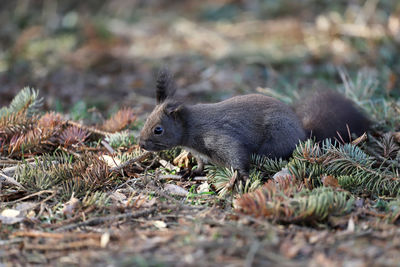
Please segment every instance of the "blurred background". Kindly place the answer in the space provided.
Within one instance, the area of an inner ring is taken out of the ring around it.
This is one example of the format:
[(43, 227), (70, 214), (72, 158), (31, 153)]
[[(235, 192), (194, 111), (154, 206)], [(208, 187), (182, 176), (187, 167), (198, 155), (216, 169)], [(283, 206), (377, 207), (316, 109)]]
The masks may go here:
[(304, 89), (325, 87), (334, 88), (343, 82), (338, 70), (344, 70), (351, 78), (360, 74), (377, 84), (386, 97), (399, 97), (400, 73), (400, 2), (395, 0), (301, 0), (297, 1), (253, 0), (205, 0), (201, 1), (147, 0), (90, 0), (84, 1), (28, 0), (0, 1), (0, 104), (5, 106), (22, 87), (29, 86), (39, 89), (45, 100), (44, 108), (69, 113), (78, 118), (90, 117), (90, 111), (108, 115), (121, 106), (132, 106), (141, 114), (150, 111), (154, 104), (154, 77), (160, 67), (168, 66), (174, 74), (181, 89), (178, 93), (190, 102), (220, 100), (234, 95), (259, 91), (266, 92), (271, 88), (284, 94), (293, 94)]

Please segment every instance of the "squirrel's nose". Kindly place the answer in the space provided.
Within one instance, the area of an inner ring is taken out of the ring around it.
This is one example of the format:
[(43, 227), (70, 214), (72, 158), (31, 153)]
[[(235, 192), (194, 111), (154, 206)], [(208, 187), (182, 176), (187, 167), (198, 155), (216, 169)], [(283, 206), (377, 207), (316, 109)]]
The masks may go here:
[(143, 149), (145, 149), (145, 141), (141, 140), (139, 140), (139, 147)]

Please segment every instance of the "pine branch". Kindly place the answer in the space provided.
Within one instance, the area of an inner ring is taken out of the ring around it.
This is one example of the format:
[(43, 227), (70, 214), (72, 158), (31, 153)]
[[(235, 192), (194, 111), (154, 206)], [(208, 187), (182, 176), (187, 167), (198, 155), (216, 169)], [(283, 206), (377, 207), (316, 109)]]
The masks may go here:
[(136, 116), (132, 108), (122, 108), (117, 112), (109, 119), (105, 121), (101, 127), (105, 131), (114, 133), (122, 130), (131, 124), (136, 120)]
[[(241, 196), (234, 201), (234, 206), (236, 210), (242, 213), (252, 215), (258, 217), (264, 217), (286, 223), (309, 223), (322, 222), (327, 220), (329, 216), (342, 215), (349, 212), (352, 208), (354, 200), (348, 193), (335, 191), (330, 188), (323, 187), (314, 189), (312, 191), (304, 189), (300, 191), (293, 185), (289, 185), (286, 189), (286, 193), (280, 188), (275, 186), (272, 182), (266, 184), (261, 188), (253, 192)], [(287, 194), (287, 192), (294, 192), (293, 195)]]
[(134, 135), (127, 131), (122, 131), (124, 132), (118, 132), (111, 134), (107, 135), (105, 139), (109, 144), (111, 147), (115, 149), (121, 147), (128, 147), (133, 145), (135, 141), (135, 139)]
[[(208, 173), (207, 176), (210, 181), (214, 186), (220, 197), (223, 197), (230, 193), (238, 194), (242, 194), (256, 190), (261, 184), (262, 176), (261, 172), (254, 169), (250, 170), (250, 174), (248, 179), (244, 181), (237, 176), (237, 172), (230, 168), (220, 167), (209, 165), (205, 167)], [(235, 179), (234, 186), (232, 186), (232, 179)]]
[(10, 104), (8, 108), (4, 108), (0, 110), (0, 117), (2, 118), (11, 114), (16, 113), (25, 113), (27, 117), (29, 117), (37, 113), (37, 112), (42, 105), (43, 99), (38, 97), (38, 92), (28, 87), (25, 87), (16, 95)]

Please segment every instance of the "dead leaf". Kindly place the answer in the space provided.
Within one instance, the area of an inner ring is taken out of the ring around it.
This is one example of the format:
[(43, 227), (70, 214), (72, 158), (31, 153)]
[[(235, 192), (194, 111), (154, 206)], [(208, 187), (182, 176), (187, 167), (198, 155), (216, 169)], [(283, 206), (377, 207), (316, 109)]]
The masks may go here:
[(207, 181), (205, 182), (203, 182), (197, 189), (197, 193), (211, 192), (210, 191), (210, 186)]
[[(131, 197), (128, 199), (128, 204), (128, 205), (138, 209), (142, 207), (149, 208), (153, 206), (157, 203), (157, 199), (156, 197), (152, 197), (150, 200), (147, 196), (141, 195), (137, 195), (139, 196)], [(129, 203), (133, 203), (131, 204), (129, 204)]]
[(157, 203), (157, 198), (154, 197), (150, 200), (145, 202), (145, 204), (144, 202), (142, 206), (148, 208), (149, 208), (153, 206)]
[(104, 130), (110, 132), (117, 132), (122, 130), (135, 121), (136, 117), (134, 110), (131, 108), (122, 108), (117, 112), (109, 119), (105, 121), (101, 127)]
[(320, 253), (316, 253), (313, 258), (310, 266), (319, 266), (332, 267), (339, 266), (341, 265), (337, 262), (328, 258), (325, 254), (318, 252)]
[(328, 175), (330, 176), (323, 176), (321, 179), (322, 182), (325, 187), (340, 188), (340, 186), (337, 179), (335, 177)]
[(100, 245), (102, 248), (106, 248), (110, 240), (110, 233), (108, 232), (104, 233), (103, 233), (100, 240)]
[(181, 187), (174, 184), (166, 184), (164, 187), (164, 188), (168, 193), (179, 196), (187, 196), (188, 192), (187, 190)]
[(392, 135), (396, 142), (399, 143), (400, 143), (400, 132), (394, 132)]
[(366, 133), (363, 133), (363, 134), (351, 142), (353, 145), (357, 145), (356, 146), (365, 141), (369, 138), (368, 137)]
[(174, 171), (179, 171), (179, 168), (175, 166), (169, 162), (165, 160), (160, 160), (159, 162), (161, 166), (171, 171), (176, 170)]
[(122, 162), (118, 159), (114, 157), (107, 155), (104, 155), (100, 156), (101, 159), (106, 162), (109, 167), (111, 168), (119, 166), (121, 163)]
[(125, 204), (127, 203), (127, 198), (124, 194), (120, 193), (118, 190), (114, 192), (110, 195), (110, 198), (114, 201), (118, 203)]
[(190, 164), (190, 159), (193, 157), (190, 154), (190, 152), (184, 150), (173, 160), (173, 164), (180, 167), (184, 168), (188, 168)]
[(353, 217), (350, 217), (349, 221), (348, 222), (347, 229), (346, 231), (350, 233), (353, 233), (355, 230), (355, 223)]
[(1, 212), (1, 216), (10, 217), (16, 217), (20, 215), (22, 213), (18, 210), (14, 209), (6, 209)]
[(302, 246), (298, 244), (294, 244), (291, 240), (286, 240), (281, 244), (280, 248), (280, 252), (286, 257), (290, 259), (291, 259), (297, 256), (299, 253), (302, 247)]
[(328, 231), (323, 231), (315, 233), (314, 233), (309, 237), (308, 241), (310, 244), (314, 244), (318, 242), (324, 242), (324, 241), (327, 237), (329, 233)]
[(67, 216), (70, 216), (74, 214), (80, 202), (78, 199), (73, 196), (71, 196), (70, 200), (64, 204), (64, 205), (61, 211), (62, 211), (63, 214)]
[(21, 211), (14, 209), (6, 209), (2, 211), (0, 215), (0, 220), (3, 224), (7, 224), (9, 225), (14, 224), (20, 222), (24, 220), (24, 216), (23, 216)]
[(279, 181), (281, 179), (288, 179), (291, 175), (288, 169), (289, 168), (283, 168), (282, 170), (278, 172), (273, 175), (273, 179), (276, 181)]
[(3, 173), (0, 173), (0, 183), (3, 182), (9, 184), (15, 185), (19, 187), (24, 190), (26, 189), (18, 182), (13, 178), (8, 176)]
[(24, 202), (16, 204), (15, 209), (19, 211), (24, 214), (35, 208), (35, 207), (39, 205), (38, 204), (33, 202)]
[(167, 225), (164, 221), (158, 220), (152, 222), (154, 226), (158, 228), (159, 229), (164, 229), (168, 226)]

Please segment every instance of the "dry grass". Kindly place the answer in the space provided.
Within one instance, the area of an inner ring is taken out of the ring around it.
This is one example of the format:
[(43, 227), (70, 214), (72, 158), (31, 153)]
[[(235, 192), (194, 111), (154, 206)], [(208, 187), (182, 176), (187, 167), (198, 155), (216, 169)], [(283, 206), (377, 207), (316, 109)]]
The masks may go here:
[[(196, 163), (189, 156), (179, 156), (176, 150), (156, 155), (138, 150), (135, 138), (147, 113), (153, 106), (154, 73), (161, 65), (167, 65), (176, 75), (180, 95), (189, 102), (219, 100), (232, 95), (260, 91), (290, 102), (309, 88), (336, 87), (351, 98), (377, 122), (368, 140), (358, 139), (356, 145), (375, 161), (370, 170), (385, 170), (384, 185), (397, 183), (400, 120), (398, 98), (400, 65), (398, 55), (400, 27), (396, 2), (356, 1), (351, 4), (309, 0), (299, 3), (264, 1), (186, 1), (158, 1), (140, 6), (134, 1), (103, 1), (86, 7), (89, 13), (78, 4), (67, 7), (60, 2), (16, 4), (9, 2), (0, 11), (0, 17), (6, 22), (0, 34), (13, 41), (0, 40), (4, 52), (0, 54), (1, 103), (7, 107), (23, 85), (36, 85), (44, 99), (42, 109), (28, 101), (0, 111), (1, 176), (0, 211), (0, 260), (7, 265), (73, 265), (204, 266), (227, 265), (238, 266), (269, 265), (292, 266), (397, 265), (399, 260), (399, 229), (400, 203), (397, 195), (376, 194), (380, 189), (360, 192), (351, 187), (355, 181), (346, 176), (325, 175), (314, 192), (314, 175), (326, 158), (310, 154), (298, 156), (305, 169), (294, 167), (300, 180), (281, 180), (256, 188), (274, 175), (283, 163), (258, 165), (257, 184), (243, 184), (234, 189), (245, 195), (235, 195), (227, 189), (223, 198), (216, 191), (225, 188), (228, 171), (218, 170), (222, 181), (220, 188), (207, 177), (180, 179), (178, 174)], [(318, 190), (329, 193), (336, 204), (340, 195), (351, 201), (330, 207), (337, 214), (326, 214), (325, 209), (308, 213), (308, 205), (330, 201), (318, 195)], [(53, 27), (48, 22), (51, 14), (60, 23)]]

